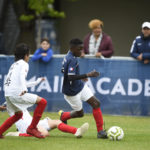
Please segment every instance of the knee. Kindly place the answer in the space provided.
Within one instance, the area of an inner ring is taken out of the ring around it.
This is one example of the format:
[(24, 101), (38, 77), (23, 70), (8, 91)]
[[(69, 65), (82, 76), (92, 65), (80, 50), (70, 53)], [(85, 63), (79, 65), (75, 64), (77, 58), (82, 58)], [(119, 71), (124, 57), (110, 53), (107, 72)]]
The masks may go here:
[(78, 117), (83, 117), (84, 116), (84, 112), (83, 111), (81, 112), (77, 112)]
[(93, 104), (93, 108), (99, 108), (100, 106), (100, 101), (99, 100), (95, 100)]
[(46, 106), (47, 105), (47, 101), (43, 98), (39, 101), (39, 104)]
[(22, 118), (23, 114), (22, 112), (17, 113), (19, 112), (15, 113), (16, 118), (18, 119)]
[(100, 101), (97, 101), (97, 107), (100, 107), (101, 104)]

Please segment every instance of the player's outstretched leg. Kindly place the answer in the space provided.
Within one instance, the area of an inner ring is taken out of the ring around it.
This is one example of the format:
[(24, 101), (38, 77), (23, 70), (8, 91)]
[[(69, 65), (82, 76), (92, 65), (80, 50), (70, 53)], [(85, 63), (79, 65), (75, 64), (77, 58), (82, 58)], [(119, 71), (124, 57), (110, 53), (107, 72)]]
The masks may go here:
[(38, 138), (46, 138), (41, 134), (42, 133), (38, 131), (37, 126), (37, 125), (39, 121), (46, 106), (47, 105), (47, 101), (43, 98), (37, 103), (37, 106), (34, 112), (32, 121), (30, 125), (27, 129), (27, 133), (32, 135)]
[(79, 138), (80, 136), (81, 138), (83, 134), (88, 130), (89, 126), (89, 124), (88, 123), (84, 123), (80, 128), (76, 128), (68, 125), (62, 122), (60, 123), (59, 124), (57, 127), (60, 131), (74, 134), (75, 136)]
[(0, 127), (0, 137), (1, 139), (5, 137), (2, 135), (8, 128), (9, 128), (17, 121), (22, 117), (23, 113), (21, 112), (16, 112), (18, 113), (14, 113), (16, 114), (12, 116), (7, 119)]
[(84, 123), (80, 128), (78, 128), (75, 134), (76, 137), (78, 138), (82, 137), (83, 134), (88, 130), (89, 126), (89, 124), (88, 123)]

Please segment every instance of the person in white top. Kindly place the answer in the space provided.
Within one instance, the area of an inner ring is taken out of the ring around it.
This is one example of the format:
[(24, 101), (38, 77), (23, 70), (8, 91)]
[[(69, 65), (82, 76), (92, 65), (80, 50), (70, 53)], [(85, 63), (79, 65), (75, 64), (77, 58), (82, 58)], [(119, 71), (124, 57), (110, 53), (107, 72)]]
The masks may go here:
[(8, 118), (0, 127), (0, 138), (4, 138), (3, 133), (22, 117), (23, 113), (23, 111), (34, 104), (38, 104), (34, 112), (32, 121), (28, 128), (27, 129), (27, 133), (38, 138), (44, 138), (44, 136), (38, 131), (36, 127), (38, 123), (47, 104), (47, 102), (45, 99), (34, 94), (28, 93), (27, 87), (30, 86), (38, 84), (38, 83), (44, 79), (40, 78), (35, 82), (29, 83), (26, 82), (26, 78), (29, 68), (28, 62), (29, 60), (29, 55), (30, 53), (29, 48), (26, 44), (22, 43), (18, 45), (17, 45), (14, 53), (15, 59), (15, 61), (11, 66), (7, 75), (6, 79), (4, 83), (4, 92), (7, 103), (7, 109), (9, 114), (14, 114), (14, 115)]
[[(53, 120), (48, 117), (47, 117), (42, 120), (40, 120), (37, 126), (38, 130), (40, 131), (43, 136), (49, 136), (49, 131), (53, 129), (58, 128), (60, 131), (69, 133), (73, 134), (77, 137), (81, 137), (88, 129), (89, 125), (88, 123), (84, 123), (80, 128), (76, 128), (63, 123), (61, 120)], [(27, 134), (26, 135), (26, 130), (30, 124), (32, 120), (32, 117), (28, 111), (29, 110), (24, 110), (23, 113), (23, 117), (15, 123), (16, 127), (18, 131), (19, 132), (9, 132), (5, 135), (8, 136), (23, 136), (27, 137), (31, 135)]]

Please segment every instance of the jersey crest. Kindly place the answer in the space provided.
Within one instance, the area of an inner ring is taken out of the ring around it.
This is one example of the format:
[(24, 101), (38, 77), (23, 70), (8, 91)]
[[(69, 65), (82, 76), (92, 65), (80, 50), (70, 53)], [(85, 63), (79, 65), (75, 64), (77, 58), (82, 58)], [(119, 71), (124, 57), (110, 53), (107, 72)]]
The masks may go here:
[(69, 71), (74, 71), (74, 69), (75, 68), (71, 67), (70, 66)]

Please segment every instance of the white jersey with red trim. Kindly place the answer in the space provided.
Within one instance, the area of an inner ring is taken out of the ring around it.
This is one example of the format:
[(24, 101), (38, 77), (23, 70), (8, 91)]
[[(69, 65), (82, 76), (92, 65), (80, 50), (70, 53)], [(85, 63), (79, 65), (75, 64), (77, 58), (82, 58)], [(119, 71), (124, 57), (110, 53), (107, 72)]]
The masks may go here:
[[(26, 131), (28, 127), (31, 123), (32, 121), (32, 117), (28, 111), (29, 110), (25, 110), (24, 109), (22, 118), (15, 123), (16, 127), (20, 133), (26, 133)], [(46, 130), (48, 131), (51, 130), (50, 126), (48, 122), (49, 118), (51, 120), (49, 117), (45, 117), (47, 118), (40, 120), (37, 126), (41, 126), (42, 127)], [(13, 115), (12, 113), (11, 116)]]
[(20, 60), (19, 60), (13, 63), (10, 68), (4, 83), (4, 88), (5, 96), (11, 96), (18, 95), (16, 96), (20, 95), (23, 91), (27, 91), (26, 81), (26, 77), (28, 73), (29, 67), (28, 63), (26, 62), (22, 59)]

